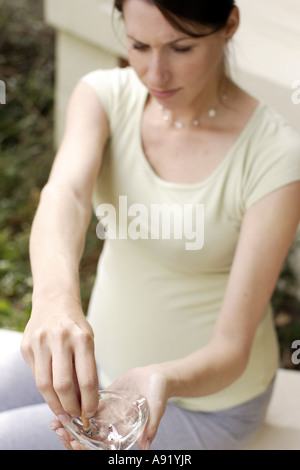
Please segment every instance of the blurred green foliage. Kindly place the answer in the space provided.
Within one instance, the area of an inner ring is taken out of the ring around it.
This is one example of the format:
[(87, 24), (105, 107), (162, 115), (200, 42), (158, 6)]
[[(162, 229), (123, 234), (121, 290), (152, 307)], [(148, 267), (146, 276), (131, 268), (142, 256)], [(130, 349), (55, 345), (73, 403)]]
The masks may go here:
[[(0, 0), (0, 79), (6, 83), (6, 105), (0, 105), (0, 327), (23, 331), (30, 315), (32, 283), (28, 252), (28, 245), (31, 224), (38, 204), (40, 191), (47, 180), (55, 152), (53, 145), (53, 122), (55, 63), (55, 35), (53, 30), (43, 22), (43, 0)], [(83, 307), (86, 311), (90, 291), (94, 278), (95, 266), (99, 252), (99, 242), (95, 233), (93, 220), (87, 238), (87, 252), (81, 263)]]
[(15, 0), (8, 1), (0, 0), (0, 79), (6, 83), (6, 105), (0, 106), (0, 319), (0, 327), (6, 327), (22, 331), (30, 315), (32, 281), (28, 257), (28, 240), (31, 223), (38, 203), (40, 189), (46, 180), (53, 156), (52, 137), (54, 66), (54, 32), (45, 26), (42, 20), (42, 0), (30, 0), (26, 2)]
[[(28, 243), (31, 224), (38, 204), (40, 191), (47, 180), (54, 156), (53, 139), (53, 98), (55, 74), (55, 32), (43, 22), (43, 0), (0, 0), (0, 79), (5, 82), (7, 90), (7, 104), (0, 107), (0, 327), (23, 330), (29, 318), (31, 307), (32, 280), (28, 254)], [(291, 363), (291, 344), (296, 339), (300, 339), (300, 295), (299, 291), (300, 269), (300, 238), (297, 237), (283, 268), (277, 287), (272, 299), (281, 351), (282, 366), (288, 368), (300, 368)], [(91, 288), (94, 281), (97, 260), (102, 247), (95, 235), (96, 220), (92, 219), (87, 236), (86, 251), (81, 264), (81, 292), (84, 311), (86, 311)]]

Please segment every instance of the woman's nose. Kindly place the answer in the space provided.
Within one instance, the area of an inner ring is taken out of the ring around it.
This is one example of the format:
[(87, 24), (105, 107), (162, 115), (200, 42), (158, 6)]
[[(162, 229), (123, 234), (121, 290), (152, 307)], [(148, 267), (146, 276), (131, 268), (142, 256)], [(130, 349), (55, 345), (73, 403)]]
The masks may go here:
[(160, 88), (167, 84), (170, 80), (171, 74), (167, 58), (161, 53), (157, 52), (153, 52), (149, 61), (148, 66), (147, 76), (148, 80), (148, 85), (153, 88)]

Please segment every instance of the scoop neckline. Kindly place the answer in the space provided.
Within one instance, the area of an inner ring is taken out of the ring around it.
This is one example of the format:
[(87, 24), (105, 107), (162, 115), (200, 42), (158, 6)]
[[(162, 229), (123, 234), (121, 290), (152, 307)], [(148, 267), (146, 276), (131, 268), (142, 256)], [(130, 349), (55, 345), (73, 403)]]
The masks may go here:
[(238, 136), (218, 166), (204, 179), (198, 182), (192, 183), (177, 183), (165, 180), (156, 173), (148, 160), (144, 150), (142, 138), (142, 120), (143, 114), (149, 94), (148, 90), (144, 87), (144, 94), (138, 114), (138, 137), (140, 158), (148, 173), (160, 185), (170, 189), (183, 190), (193, 190), (204, 186), (214, 179), (230, 159), (236, 148), (244, 138), (248, 131), (248, 130), (252, 125), (264, 104), (260, 99), (257, 105), (243, 129)]

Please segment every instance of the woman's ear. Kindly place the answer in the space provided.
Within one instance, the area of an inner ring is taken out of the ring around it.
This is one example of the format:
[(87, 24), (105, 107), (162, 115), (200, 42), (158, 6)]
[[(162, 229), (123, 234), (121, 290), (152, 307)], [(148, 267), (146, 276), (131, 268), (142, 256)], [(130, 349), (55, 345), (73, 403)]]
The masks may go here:
[(240, 15), (238, 7), (235, 6), (232, 10), (227, 21), (227, 23), (225, 29), (225, 34), (226, 42), (228, 42), (233, 37), (237, 30), (239, 26), (240, 22)]

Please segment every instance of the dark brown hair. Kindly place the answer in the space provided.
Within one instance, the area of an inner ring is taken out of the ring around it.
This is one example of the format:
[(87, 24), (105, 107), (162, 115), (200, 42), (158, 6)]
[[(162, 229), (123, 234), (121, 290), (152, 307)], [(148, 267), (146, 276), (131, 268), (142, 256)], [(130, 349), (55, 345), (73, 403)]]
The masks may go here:
[[(200, 37), (208, 34), (199, 34), (199, 26), (206, 26), (212, 28), (211, 34), (221, 29), (226, 26), (230, 14), (235, 5), (235, 0), (149, 0), (140, 0), (145, 1), (157, 7), (168, 21), (172, 24), (172, 26), (184, 33), (196, 37)], [(126, 0), (114, 0), (114, 6), (119, 12), (123, 13), (123, 6)]]

